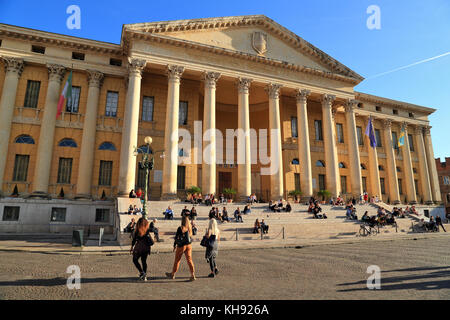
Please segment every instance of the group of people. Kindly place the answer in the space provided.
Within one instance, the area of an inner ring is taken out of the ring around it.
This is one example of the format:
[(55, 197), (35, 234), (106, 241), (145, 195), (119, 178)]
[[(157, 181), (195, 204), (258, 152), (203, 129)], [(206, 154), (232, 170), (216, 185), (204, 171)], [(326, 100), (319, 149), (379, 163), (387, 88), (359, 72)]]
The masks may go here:
[(373, 227), (376, 225), (382, 226), (387, 225), (391, 225), (396, 223), (394, 214), (389, 212), (386, 212), (386, 210), (382, 208), (378, 208), (377, 215), (370, 216), (368, 215), (368, 211), (365, 211), (364, 215), (362, 216), (361, 221), (364, 222), (368, 223), (369, 225)]
[[(147, 264), (147, 259), (151, 252), (151, 247), (154, 243), (151, 233), (151, 226), (145, 218), (140, 218), (136, 224), (133, 233), (133, 237), (130, 252), (133, 257), (132, 261), (139, 272), (139, 279), (143, 281), (148, 281)], [(177, 230), (175, 237), (173, 249), (175, 253), (175, 257), (171, 273), (167, 271), (166, 276), (171, 279), (175, 279), (175, 275), (179, 268), (182, 256), (185, 255), (191, 274), (190, 281), (196, 280), (195, 272), (195, 268), (192, 257), (192, 237), (193, 233), (192, 224), (190, 220), (187, 216), (183, 216), (181, 225)], [(218, 275), (219, 272), (216, 263), (216, 259), (218, 252), (218, 247), (220, 239), (220, 232), (215, 218), (209, 220), (208, 227), (203, 238), (206, 238), (206, 246), (205, 257), (210, 266), (211, 272), (208, 276), (212, 278)]]
[(139, 188), (137, 192), (136, 193), (134, 189), (131, 190), (129, 194), (129, 198), (138, 198), (143, 199), (143, 194), (142, 189)]
[(345, 209), (346, 209), (346, 215), (347, 219), (354, 220), (358, 220), (357, 214), (356, 213), (356, 209), (352, 202), (350, 200), (347, 205)]
[(423, 218), (419, 220), (418, 227), (421, 228), (426, 231), (439, 232), (439, 226), (440, 228), (441, 226), (445, 233), (446, 231), (442, 223), (442, 220), (440, 216), (438, 215), (435, 216), (437, 217), (430, 216), (429, 221), (430, 222), (425, 222)]
[(264, 234), (267, 234), (269, 229), (269, 227), (264, 221), (264, 219), (262, 219), (260, 223), (259, 219), (256, 219), (254, 226), (253, 233), (259, 233), (260, 231)]
[(279, 199), (279, 201), (278, 202), (270, 200), (269, 203), (269, 209), (274, 212), (279, 212), (283, 211), (287, 212), (291, 212), (292, 210), (291, 204), (287, 201), (286, 204), (286, 206), (284, 206), (283, 201), (283, 199)]
[(256, 194), (252, 193), (247, 199), (247, 203), (251, 203), (252, 204), (257, 202), (257, 199)]
[(312, 213), (313, 214), (313, 218), (318, 219), (327, 219), (327, 217), (325, 213), (322, 213), (322, 207), (320, 206), (320, 202), (313, 197), (311, 197), (309, 201), (308, 209), (308, 213)]
[(190, 203), (194, 205), (202, 204), (202, 203), (208, 206), (211, 206), (215, 204), (222, 203), (226, 203), (227, 201), (223, 193), (222, 193), (217, 197), (213, 194), (207, 194), (203, 197), (200, 193), (195, 193), (193, 194), (188, 194), (186, 199), (185, 201)]
[(136, 215), (137, 214), (141, 214), (142, 212), (142, 208), (139, 208), (135, 205), (130, 205), (128, 209), (128, 214), (132, 214)]

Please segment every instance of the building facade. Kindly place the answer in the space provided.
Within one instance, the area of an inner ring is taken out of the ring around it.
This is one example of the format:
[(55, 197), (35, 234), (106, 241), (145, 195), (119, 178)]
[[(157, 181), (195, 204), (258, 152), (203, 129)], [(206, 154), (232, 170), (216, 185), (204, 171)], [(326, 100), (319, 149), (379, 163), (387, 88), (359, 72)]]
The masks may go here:
[(440, 158), (435, 159), (436, 163), (437, 171), (440, 187), (440, 189), (442, 200), (446, 210), (446, 213), (450, 213), (450, 157), (445, 157), (445, 162), (441, 162)]
[[(0, 24), (0, 136), (0, 191), (4, 196), (88, 199), (115, 198), (145, 185), (145, 173), (138, 165), (146, 136), (152, 136), (151, 150), (156, 162), (150, 176), (150, 197), (154, 199), (172, 199), (191, 186), (200, 186), (204, 194), (222, 192), (224, 188), (235, 188), (240, 198), (255, 193), (266, 200), (286, 197), (289, 191), (300, 190), (305, 198), (325, 189), (336, 195), (358, 196), (365, 191), (390, 203), (440, 203), (441, 199), (428, 118), (434, 109), (357, 92), (353, 88), (363, 80), (361, 76), (269, 18), (259, 15), (124, 25), (120, 45)], [(269, 165), (260, 158), (261, 145), (256, 146), (249, 134), (234, 137), (235, 158), (220, 161), (217, 150), (225, 150), (225, 143), (219, 144), (220, 134), (213, 134), (207, 139), (201, 139), (201, 132), (214, 128), (225, 137), (227, 129), (254, 129), (261, 138), (273, 131), (265, 152), (282, 164), (274, 174), (260, 174)], [(65, 104), (62, 114), (57, 117), (57, 103), (71, 70), (73, 104)], [(369, 115), (373, 120), (378, 147), (371, 148), (365, 132)], [(180, 130), (193, 135), (189, 148), (180, 148), (181, 142), (173, 138)], [(397, 149), (396, 142), (403, 127), (406, 134), (405, 145)], [(179, 163), (173, 153), (185, 159)], [(201, 150), (210, 150), (203, 158)], [(194, 137), (200, 132), (200, 140)]]

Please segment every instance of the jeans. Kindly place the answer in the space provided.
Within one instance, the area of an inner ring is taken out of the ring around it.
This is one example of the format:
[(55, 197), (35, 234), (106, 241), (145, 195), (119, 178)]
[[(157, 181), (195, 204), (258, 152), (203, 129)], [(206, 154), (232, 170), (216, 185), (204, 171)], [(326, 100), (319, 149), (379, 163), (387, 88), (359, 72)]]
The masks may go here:
[(215, 257), (211, 257), (209, 260), (210, 268), (212, 273), (214, 273), (214, 272), (217, 268), (216, 266)]

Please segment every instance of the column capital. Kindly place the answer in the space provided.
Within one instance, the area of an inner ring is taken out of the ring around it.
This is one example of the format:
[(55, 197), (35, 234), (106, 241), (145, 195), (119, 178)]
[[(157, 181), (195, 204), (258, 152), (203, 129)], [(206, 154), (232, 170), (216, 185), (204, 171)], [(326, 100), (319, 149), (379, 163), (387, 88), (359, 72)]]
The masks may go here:
[(215, 89), (216, 87), (217, 82), (221, 76), (221, 73), (215, 72), (207, 72), (205, 71), (203, 75), (203, 78), (205, 85), (206, 88)]
[(390, 130), (392, 127), (392, 120), (390, 119), (383, 119), (382, 121), (384, 129), (386, 129)]
[(100, 88), (102, 84), (104, 76), (104, 74), (103, 73), (95, 70), (86, 70), (86, 71), (88, 74), (88, 83), (89, 87), (95, 87)]
[(425, 126), (424, 125), (423, 130), (424, 135), (429, 135), (431, 134), (430, 131), (432, 127), (430, 126)]
[(335, 95), (327, 94), (323, 94), (321, 99), (322, 103), (322, 106), (331, 108), (334, 101), (335, 101), (336, 97)]
[(307, 98), (310, 94), (310, 90), (304, 89), (297, 89), (295, 92), (295, 96), (297, 100), (297, 102), (305, 103), (307, 100)]
[(47, 66), (49, 74), (49, 80), (52, 81), (62, 82), (63, 79), (66, 71), (66, 67), (56, 64), (47, 64)]
[(354, 112), (355, 108), (356, 109), (358, 102), (357, 100), (352, 99), (348, 99), (345, 103), (344, 107), (346, 112)]
[(268, 94), (270, 99), (279, 99), (279, 95), (282, 85), (274, 83), (271, 83), (266, 86), (265, 90)]
[(248, 94), (249, 90), (252, 80), (252, 79), (247, 78), (243, 78), (239, 77), (238, 80), (238, 84), (237, 82), (238, 87), (238, 91), (239, 93), (243, 93)]
[(415, 126), (414, 127), (414, 134), (417, 135), (422, 135), (424, 133), (425, 127), (426, 126), (421, 125), (417, 125)]
[(23, 71), (24, 67), (24, 63), (23, 59), (4, 56), (0, 58), (4, 61), (5, 72), (8, 73), (15, 73), (20, 77)]
[(185, 67), (176, 65), (168, 65), (167, 68), (166, 72), (170, 81), (175, 81), (179, 82), (184, 71), (185, 71)]
[(143, 59), (131, 58), (128, 59), (128, 64), (127, 68), (130, 76), (132, 74), (136, 76), (142, 77), (142, 73), (146, 65), (147, 61)]

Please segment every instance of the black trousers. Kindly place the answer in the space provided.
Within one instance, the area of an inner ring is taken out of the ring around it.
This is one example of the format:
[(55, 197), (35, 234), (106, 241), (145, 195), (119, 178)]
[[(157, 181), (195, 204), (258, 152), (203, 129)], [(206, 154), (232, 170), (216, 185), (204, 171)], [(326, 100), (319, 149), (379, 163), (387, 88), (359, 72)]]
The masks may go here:
[[(134, 252), (133, 255), (133, 262), (136, 267), (140, 273), (147, 273), (147, 258), (149, 254), (149, 252)], [(142, 268), (138, 260), (141, 258), (142, 266)]]
[(210, 259), (209, 257), (209, 262), (211, 271), (213, 274), (216, 268), (216, 264), (215, 257), (211, 257)]

